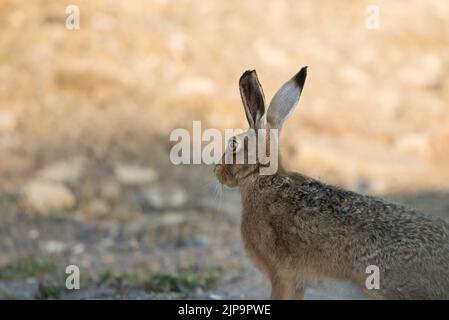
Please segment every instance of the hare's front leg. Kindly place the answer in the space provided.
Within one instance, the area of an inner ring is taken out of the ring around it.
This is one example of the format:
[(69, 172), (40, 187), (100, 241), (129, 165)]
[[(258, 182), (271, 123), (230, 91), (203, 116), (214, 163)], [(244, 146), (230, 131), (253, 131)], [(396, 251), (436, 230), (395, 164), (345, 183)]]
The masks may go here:
[(271, 293), (271, 299), (276, 300), (283, 300), (290, 299), (295, 289), (295, 283), (288, 278), (275, 275), (271, 277), (271, 284), (272, 288)]
[(286, 300), (291, 298), (292, 293), (293, 289), (291, 285), (287, 283), (274, 283), (276, 284), (272, 284), (271, 297), (271, 299), (276, 300)]
[(295, 289), (294, 298), (297, 300), (303, 300), (304, 298), (305, 293), (305, 289), (303, 285), (298, 284)]

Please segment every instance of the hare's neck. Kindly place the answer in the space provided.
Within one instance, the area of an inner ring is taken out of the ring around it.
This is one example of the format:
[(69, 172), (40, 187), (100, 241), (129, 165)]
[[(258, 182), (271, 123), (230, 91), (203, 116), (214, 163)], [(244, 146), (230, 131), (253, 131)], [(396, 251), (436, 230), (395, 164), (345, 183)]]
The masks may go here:
[(241, 191), (243, 192), (246, 190), (253, 189), (255, 184), (262, 179), (270, 179), (275, 176), (281, 176), (287, 174), (286, 170), (282, 163), (281, 159), (279, 156), (276, 169), (273, 173), (267, 174), (263, 174), (263, 170), (260, 170), (264, 167), (260, 164), (254, 167), (243, 176), (239, 177), (238, 182)]
[(242, 199), (248, 197), (254, 197), (255, 194), (258, 194), (264, 190), (268, 186), (272, 184), (274, 180), (278, 179), (282, 174), (277, 173), (272, 175), (260, 175), (259, 173), (251, 176), (243, 180), (239, 181), (239, 187), (242, 197)]

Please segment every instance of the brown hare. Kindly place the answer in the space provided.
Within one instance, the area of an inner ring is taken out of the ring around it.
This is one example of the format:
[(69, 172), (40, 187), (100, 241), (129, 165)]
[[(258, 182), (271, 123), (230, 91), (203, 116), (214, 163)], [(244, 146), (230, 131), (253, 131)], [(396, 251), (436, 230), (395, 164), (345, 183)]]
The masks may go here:
[[(273, 98), (266, 113), (263, 92), (255, 71), (246, 71), (239, 80), (240, 90), (245, 112), (250, 128), (247, 132), (234, 136), (229, 142), (222, 159), (229, 157), (235, 160), (239, 156), (244, 156), (245, 161), (239, 164), (222, 162), (214, 167), (215, 174), (220, 182), (230, 187), (239, 186), (241, 193), (243, 209), (241, 232), (247, 254), (259, 270), (269, 278), (272, 288), (271, 299), (302, 298), (306, 287), (313, 281), (327, 278), (349, 281), (357, 285), (371, 298), (384, 299), (449, 299), (449, 225), (444, 221), (435, 219), (401, 205), (334, 187), (300, 174), (286, 171), (279, 160), (275, 174), (261, 174), (260, 169), (267, 166), (258, 158), (254, 163), (248, 160), (253, 153), (247, 141), (252, 134), (266, 143), (275, 144), (274, 151), (278, 150), (278, 142), (261, 129), (280, 129), (298, 102), (307, 74), (306, 66), (291, 79), (282, 86)], [(379, 267), (379, 289), (366, 289), (367, 267), (372, 265)]]

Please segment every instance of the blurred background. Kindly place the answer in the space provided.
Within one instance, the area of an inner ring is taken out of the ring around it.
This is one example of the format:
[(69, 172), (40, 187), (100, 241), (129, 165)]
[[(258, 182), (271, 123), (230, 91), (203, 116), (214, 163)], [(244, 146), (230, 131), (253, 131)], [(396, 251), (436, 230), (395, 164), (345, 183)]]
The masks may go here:
[[(445, 217), (449, 214), (449, 4), (448, 0), (344, 1), (250, 1), (88, 0), (84, 1), (38, 0), (0, 0), (0, 299), (94, 298), (167, 299), (174, 298), (261, 298), (269, 296), (268, 283), (255, 271), (244, 254), (239, 234), (240, 206), (239, 192), (218, 186), (210, 167), (198, 165), (174, 166), (169, 162), (169, 134), (173, 128), (191, 129), (193, 120), (201, 120), (204, 128), (247, 128), (238, 90), (238, 79), (246, 69), (256, 69), (268, 101), (280, 86), (304, 65), (309, 65), (308, 78), (298, 108), (282, 130), (282, 151), (288, 168), (355, 191), (382, 196), (417, 207), (430, 214)], [(65, 266), (74, 264), (81, 268), (81, 290), (70, 291), (65, 288)], [(77, 5), (80, 12), (80, 30), (66, 29), (67, 5)], [(379, 29), (369, 27), (370, 4), (379, 9)], [(345, 298), (343, 292), (331, 297)]]

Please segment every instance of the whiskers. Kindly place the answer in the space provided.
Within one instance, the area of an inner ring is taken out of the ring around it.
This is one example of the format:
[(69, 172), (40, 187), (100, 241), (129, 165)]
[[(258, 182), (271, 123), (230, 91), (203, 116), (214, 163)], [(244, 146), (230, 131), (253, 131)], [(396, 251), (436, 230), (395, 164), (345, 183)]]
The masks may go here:
[(200, 185), (201, 191), (206, 193), (211, 190), (216, 188), (217, 184), (219, 184), (219, 183), (215, 177), (209, 177), (206, 182), (205, 182)]
[(210, 176), (201, 186), (201, 193), (207, 196), (212, 198), (213, 204), (212, 202), (212, 207), (216, 210), (221, 213), (222, 212), (223, 204), (223, 193), (224, 187), (214, 176)]
[(223, 198), (223, 192), (224, 188), (222, 184), (217, 181), (215, 181), (215, 198), (218, 202), (218, 212), (220, 213), (222, 212)]

